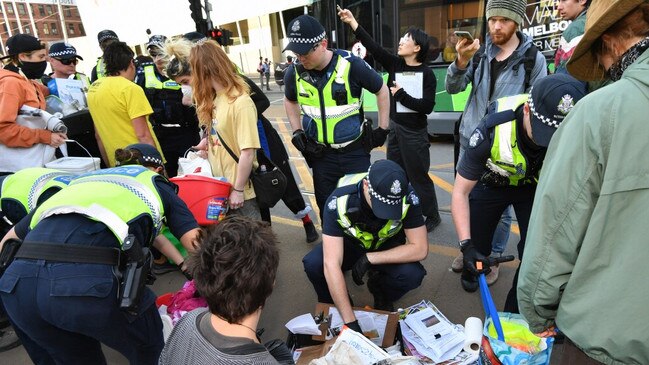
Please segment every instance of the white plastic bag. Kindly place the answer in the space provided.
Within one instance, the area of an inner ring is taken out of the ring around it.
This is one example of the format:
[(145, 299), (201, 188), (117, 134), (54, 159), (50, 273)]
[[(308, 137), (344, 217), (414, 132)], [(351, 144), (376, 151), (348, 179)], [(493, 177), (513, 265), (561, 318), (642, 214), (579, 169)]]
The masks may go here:
[(209, 161), (206, 159), (201, 157), (197, 152), (189, 150), (184, 157), (179, 158), (178, 163), (178, 176), (187, 175), (200, 175), (209, 177), (213, 177), (213, 175)]

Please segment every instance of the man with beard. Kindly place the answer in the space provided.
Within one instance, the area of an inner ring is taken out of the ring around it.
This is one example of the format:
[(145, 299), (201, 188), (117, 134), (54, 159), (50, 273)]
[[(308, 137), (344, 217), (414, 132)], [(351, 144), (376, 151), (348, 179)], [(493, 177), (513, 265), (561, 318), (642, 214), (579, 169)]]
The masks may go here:
[[(527, 0), (489, 0), (486, 7), (486, 17), (488, 21), (489, 32), (482, 47), (478, 38), (472, 41), (462, 38), (456, 44), (457, 58), (448, 68), (445, 82), (446, 90), (449, 94), (456, 94), (465, 90), (468, 85), (472, 83), (472, 89), (463, 113), (459, 128), (460, 147), (458, 160), (462, 159), (465, 150), (468, 146), (471, 135), (485, 115), (491, 102), (504, 97), (525, 93), (538, 78), (548, 76), (545, 59), (532, 43), (532, 38), (518, 30), (523, 21), (527, 4)], [(511, 222), (511, 209), (507, 208), (504, 213), (499, 226), (494, 235), (492, 243), (493, 252), (502, 254), (509, 235), (509, 226)], [(452, 269), (457, 272), (463, 271), (463, 257), (461, 253), (453, 262)], [(498, 279), (498, 269), (495, 265), (486, 280), (490, 285)], [(475, 290), (475, 285), (466, 286), (467, 281), (463, 281), (463, 286), (467, 291)]]

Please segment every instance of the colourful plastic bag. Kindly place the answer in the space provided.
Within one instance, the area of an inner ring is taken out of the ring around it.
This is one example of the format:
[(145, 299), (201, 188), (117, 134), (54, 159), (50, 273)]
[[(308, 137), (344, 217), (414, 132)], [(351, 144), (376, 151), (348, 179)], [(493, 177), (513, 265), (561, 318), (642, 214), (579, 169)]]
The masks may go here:
[(479, 363), (483, 365), (549, 365), (554, 337), (542, 338), (538, 337), (531, 332), (525, 319), (519, 314), (497, 312), (486, 282), (485, 275), (481, 273), (479, 280), (481, 296), (486, 315), (482, 343), (479, 356)]

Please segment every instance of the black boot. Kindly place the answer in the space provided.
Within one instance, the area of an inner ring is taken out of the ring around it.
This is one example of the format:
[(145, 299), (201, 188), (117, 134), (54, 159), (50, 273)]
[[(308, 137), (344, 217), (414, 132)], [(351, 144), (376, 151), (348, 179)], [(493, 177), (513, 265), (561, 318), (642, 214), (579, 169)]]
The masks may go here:
[(380, 279), (380, 273), (374, 270), (370, 270), (368, 273), (368, 278), (367, 285), (368, 289), (374, 298), (374, 303), (373, 308), (377, 310), (381, 310), (390, 312), (394, 312), (394, 304), (387, 296), (383, 291)]
[(470, 292), (470, 293), (474, 292), (478, 289), (479, 285), (477, 279), (477, 277), (472, 274), (467, 270), (463, 270), (461, 277), (461, 283), (462, 287), (466, 292)]
[(316, 241), (319, 237), (319, 235), (312, 221), (310, 221), (304, 223), (304, 227), (306, 235), (306, 239), (307, 243), (311, 243)]

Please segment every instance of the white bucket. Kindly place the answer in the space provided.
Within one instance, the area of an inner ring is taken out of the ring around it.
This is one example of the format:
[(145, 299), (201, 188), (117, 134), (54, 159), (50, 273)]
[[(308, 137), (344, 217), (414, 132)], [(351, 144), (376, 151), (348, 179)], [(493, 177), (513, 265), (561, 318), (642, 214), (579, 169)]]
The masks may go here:
[(45, 164), (45, 167), (69, 172), (79, 174), (96, 170), (100, 169), (100, 159), (93, 157), (64, 157), (55, 160), (51, 162)]

